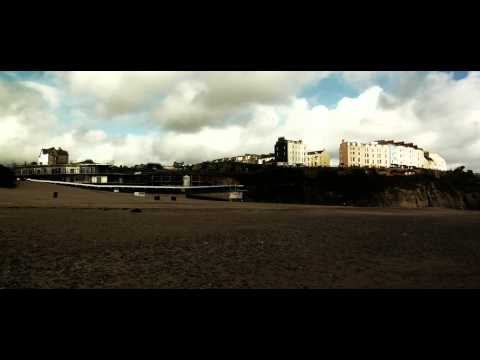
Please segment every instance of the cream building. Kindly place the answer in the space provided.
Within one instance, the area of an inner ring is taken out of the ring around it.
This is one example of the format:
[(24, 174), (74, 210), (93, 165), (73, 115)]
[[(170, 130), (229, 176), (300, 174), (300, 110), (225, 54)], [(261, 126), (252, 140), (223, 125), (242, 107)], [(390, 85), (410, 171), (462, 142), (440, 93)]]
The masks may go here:
[(339, 151), (340, 167), (350, 167), (354, 166), (363, 167), (412, 167), (442, 170), (446, 170), (446, 161), (437, 154), (427, 152), (412, 143), (399, 142), (382, 140), (367, 143), (353, 142), (342, 140)]
[(306, 159), (306, 166), (311, 167), (329, 167), (330, 165), (330, 161), (331, 159), (329, 153), (324, 150), (319, 150), (321, 151), (315, 151), (307, 152)]
[(275, 161), (289, 165), (306, 165), (306, 146), (302, 140), (288, 140), (281, 136), (277, 141), (275, 145)]
[(348, 142), (342, 141), (339, 153), (339, 160), (340, 166), (347, 167), (357, 166), (360, 167), (390, 167), (390, 152), (391, 148), (387, 145), (378, 143), (379, 142), (362, 143), (354, 141), (352, 142)]

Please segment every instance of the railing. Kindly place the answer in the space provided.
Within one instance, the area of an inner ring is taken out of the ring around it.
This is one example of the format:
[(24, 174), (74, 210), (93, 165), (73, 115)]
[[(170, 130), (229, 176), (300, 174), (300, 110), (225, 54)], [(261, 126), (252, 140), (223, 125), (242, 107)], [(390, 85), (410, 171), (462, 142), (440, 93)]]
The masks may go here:
[(184, 190), (207, 189), (236, 189), (232, 191), (242, 191), (241, 189), (245, 185), (219, 185), (197, 186), (164, 186), (142, 185), (112, 185), (90, 184), (60, 181), (42, 180), (26, 178), (27, 181), (43, 183), (47, 183), (61, 185), (66, 185), (82, 187), (102, 189), (118, 189), (122, 188), (143, 189), (161, 189)]

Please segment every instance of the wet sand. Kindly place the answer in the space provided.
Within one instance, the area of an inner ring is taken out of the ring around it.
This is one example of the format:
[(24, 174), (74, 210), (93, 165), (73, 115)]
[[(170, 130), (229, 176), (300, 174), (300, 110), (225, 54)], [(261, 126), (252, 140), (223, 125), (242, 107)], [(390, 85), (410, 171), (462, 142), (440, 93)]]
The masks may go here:
[[(0, 189), (0, 288), (475, 288), (480, 287), (480, 212), (443, 209), (394, 209), (331, 207), (308, 205), (236, 203), (189, 199), (177, 195), (177, 201), (171, 201), (168, 195), (161, 195), (161, 201), (155, 201), (151, 194), (141, 199), (130, 194), (107, 192), (20, 181), (18, 189)], [(51, 195), (55, 191), (60, 192), (57, 200)], [(131, 212), (136, 207), (142, 212)]]

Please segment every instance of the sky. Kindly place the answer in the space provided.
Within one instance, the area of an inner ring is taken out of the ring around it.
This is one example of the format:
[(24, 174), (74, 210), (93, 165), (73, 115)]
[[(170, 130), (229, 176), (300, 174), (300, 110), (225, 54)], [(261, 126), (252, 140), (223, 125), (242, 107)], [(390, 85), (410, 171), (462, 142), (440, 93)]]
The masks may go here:
[(36, 161), (41, 148), (61, 147), (69, 152), (71, 161), (93, 160), (128, 165), (157, 162), (167, 165), (177, 161), (193, 163), (249, 153), (272, 153), (277, 137), (304, 141), (309, 151), (325, 149), (332, 155), (332, 165), (338, 164), (338, 150), (341, 139), (367, 142), (382, 139), (412, 142), (425, 149), (443, 155), (449, 168), (464, 165), (469, 169), (480, 172), (480, 72), (457, 71), (387, 72), (364, 71), (276, 72), (209, 71), (199, 72), (75, 72), (0, 72), (0, 162), (7, 164)]

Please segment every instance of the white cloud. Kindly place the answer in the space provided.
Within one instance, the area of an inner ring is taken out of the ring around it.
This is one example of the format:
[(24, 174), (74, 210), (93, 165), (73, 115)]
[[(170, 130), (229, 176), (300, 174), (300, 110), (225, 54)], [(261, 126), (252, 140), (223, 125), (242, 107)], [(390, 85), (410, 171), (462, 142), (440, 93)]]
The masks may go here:
[(55, 109), (60, 105), (60, 95), (58, 90), (53, 87), (35, 82), (31, 81), (22, 81), (19, 83), (29, 88), (33, 89), (41, 94), (45, 101), (47, 101), (50, 106)]
[(176, 82), (189, 75), (189, 72), (159, 72), (139, 71), (135, 72), (113, 71), (75, 71), (57, 74), (57, 75), (66, 82), (68, 90), (75, 96), (85, 96), (92, 97), (98, 105), (96, 109), (100, 114), (107, 117), (125, 114), (142, 110), (149, 102), (165, 95)]
[(66, 85), (72, 95), (86, 98), (85, 107), (90, 110), (94, 110), (98, 117), (112, 117), (151, 110), (152, 125), (183, 132), (196, 132), (207, 126), (222, 126), (234, 119), (251, 106), (259, 104), (278, 104), (286, 102), (307, 84), (328, 76), (330, 72), (256, 72), (252, 71), (186, 72), (115, 72), (72, 72), (56, 74)]
[(94, 142), (99, 142), (104, 141), (107, 137), (106, 133), (102, 130), (89, 130), (85, 135), (88, 140)]
[[(341, 99), (336, 107), (329, 109), (322, 105), (313, 105), (297, 95), (303, 87), (328, 75), (327, 73), (255, 72), (154, 73), (108, 72), (75, 72), (54, 74), (66, 88), (55, 88), (28, 82), (9, 83), (0, 81), (0, 160), (34, 161), (40, 147), (59, 146), (68, 149), (73, 160), (93, 159), (97, 161), (114, 161), (121, 163), (164, 162), (181, 161), (194, 162), (246, 153), (271, 153), (276, 139), (281, 136), (294, 139), (303, 139), (311, 150), (326, 148), (335, 160), (338, 156), (338, 146), (342, 139), (369, 141), (383, 138), (410, 141), (428, 150), (440, 153), (452, 166), (463, 163), (476, 171), (480, 171), (480, 160), (477, 155), (480, 149), (480, 74), (472, 72), (464, 79), (456, 81), (450, 73), (400, 73), (343, 74), (348, 81), (362, 87), (359, 97)], [(136, 127), (143, 121), (140, 115), (146, 113), (151, 132), (144, 134), (113, 135), (102, 128), (105, 123), (92, 116), (92, 110), (97, 116), (108, 116), (109, 120), (128, 129)], [(68, 123), (60, 123), (55, 110), (62, 103), (64, 93), (75, 96)], [(386, 90), (376, 84), (381, 76), (388, 76), (393, 85)], [(97, 113), (85, 105), (99, 104)], [(91, 102), (82, 102), (85, 96)]]
[(29, 132), (27, 127), (19, 121), (16, 117), (12, 116), (3, 116), (1, 124), (1, 137), (2, 141), (8, 143), (8, 142), (21, 141), (26, 138), (28, 138)]
[(57, 118), (52, 112), (49, 104), (44, 98), (42, 93), (29, 87), (21, 83), (14, 83), (6, 81), (0, 81), (0, 161), (33, 161), (32, 157), (39, 153), (39, 149), (38, 144), (51, 136), (51, 129), (56, 127), (57, 123)]
[[(403, 99), (394, 106), (384, 108), (380, 100), (386, 96), (399, 97), (394, 93), (387, 95), (385, 90), (377, 86), (370, 87), (355, 98), (344, 98), (331, 111), (321, 105), (312, 107), (306, 99), (292, 98), (288, 104), (278, 105), (256, 106), (252, 114), (252, 118), (242, 126), (229, 126), (213, 133), (202, 131), (189, 138), (186, 142), (176, 141), (181, 149), (200, 147), (210, 143), (215, 137), (232, 139), (231, 143), (221, 148), (230, 151), (229, 155), (250, 152), (271, 152), (276, 138), (280, 136), (295, 139), (303, 139), (311, 150), (327, 148), (335, 159), (338, 155), (338, 147), (341, 139), (353, 139), (363, 141), (382, 139), (394, 139), (414, 142), (428, 150), (441, 153), (450, 164), (466, 163), (475, 170), (480, 169), (480, 162), (477, 158), (480, 119), (479, 104), (477, 100), (480, 96), (480, 84), (478, 75), (472, 74), (463, 80), (455, 81), (449, 74), (431, 74), (427, 76), (417, 77), (418, 85), (403, 84), (413, 89), (411, 98), (401, 91)], [(224, 151), (218, 151), (216, 157), (223, 156)], [(213, 154), (203, 159), (214, 158)], [(204, 149), (200, 155), (206, 154)], [(197, 161), (202, 159), (195, 157)]]

